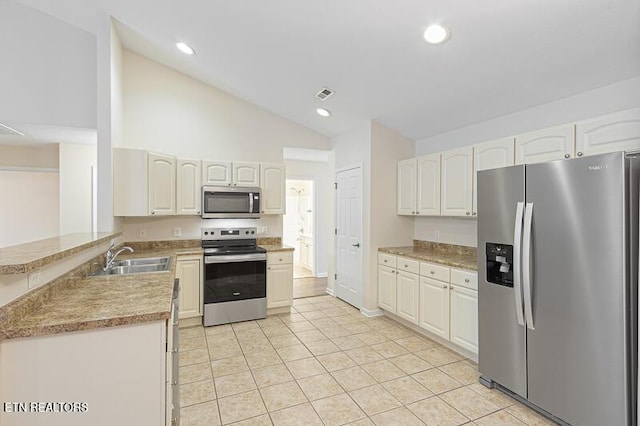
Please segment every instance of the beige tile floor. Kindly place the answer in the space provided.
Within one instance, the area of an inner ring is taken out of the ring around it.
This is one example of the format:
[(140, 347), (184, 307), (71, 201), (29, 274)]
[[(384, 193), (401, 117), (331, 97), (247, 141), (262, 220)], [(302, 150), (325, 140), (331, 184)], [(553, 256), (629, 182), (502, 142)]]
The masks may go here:
[(436, 425), (548, 425), (553, 424), (511, 398), (478, 384), (477, 365), (471, 361), (387, 318), (368, 318), (338, 299), (327, 295), (295, 300), (291, 314), (271, 316), (266, 319), (213, 327), (195, 327), (180, 330), (181, 426), (230, 424), (245, 425)]

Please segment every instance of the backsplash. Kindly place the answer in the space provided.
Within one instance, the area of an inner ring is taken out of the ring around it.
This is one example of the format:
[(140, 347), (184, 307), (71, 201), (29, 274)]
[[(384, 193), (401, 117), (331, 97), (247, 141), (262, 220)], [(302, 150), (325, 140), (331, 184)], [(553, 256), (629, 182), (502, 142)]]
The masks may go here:
[(452, 244), (432, 242), (430, 241), (417, 240), (413, 240), (413, 247), (426, 250), (432, 250), (450, 254), (458, 254), (466, 256), (477, 256), (477, 248), (475, 247), (464, 246)]

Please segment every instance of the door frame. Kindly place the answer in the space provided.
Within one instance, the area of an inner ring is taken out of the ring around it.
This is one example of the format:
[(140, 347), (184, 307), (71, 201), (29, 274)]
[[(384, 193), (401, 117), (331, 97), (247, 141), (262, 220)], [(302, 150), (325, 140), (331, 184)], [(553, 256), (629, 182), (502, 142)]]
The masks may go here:
[[(360, 268), (360, 275), (362, 280), (364, 280), (364, 252), (365, 245), (364, 242), (364, 162), (356, 162), (342, 167), (336, 168), (334, 178), (334, 208), (334, 219), (335, 229), (337, 229), (338, 221), (337, 222), (339, 204), (338, 203), (338, 194), (337, 189), (338, 175), (339, 173), (355, 169), (360, 169), (361, 178), (360, 195), (360, 222), (361, 248), (362, 252)], [(338, 274), (338, 238), (334, 233), (334, 273)], [(360, 305), (356, 308), (362, 309), (363, 288), (364, 282), (361, 282), (360, 291)], [(335, 276), (334, 275), (333, 284), (333, 292), (332, 296), (337, 297), (337, 289)]]
[[(313, 182), (313, 201), (312, 205), (314, 217), (313, 232), (313, 259), (312, 274), (314, 278), (319, 278), (317, 272), (317, 258), (318, 254), (317, 245), (318, 225), (317, 216), (317, 177), (312, 175), (285, 175), (285, 185), (288, 180), (305, 180)], [(285, 188), (285, 200), (286, 198), (286, 190)], [(286, 214), (286, 208), (285, 211)]]

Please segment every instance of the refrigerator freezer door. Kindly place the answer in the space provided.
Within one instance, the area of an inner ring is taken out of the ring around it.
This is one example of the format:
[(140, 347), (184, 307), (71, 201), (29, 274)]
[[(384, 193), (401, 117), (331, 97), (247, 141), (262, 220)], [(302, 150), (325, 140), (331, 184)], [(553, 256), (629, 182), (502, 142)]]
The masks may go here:
[(531, 295), (534, 330), (527, 330), (528, 366), (528, 398), (530, 402), (571, 424), (580, 425), (629, 425), (630, 406), (627, 397), (628, 350), (626, 336), (628, 324), (626, 307), (628, 292), (625, 277), (625, 229), (624, 158), (621, 152), (566, 161), (558, 161), (526, 166), (526, 202), (534, 204), (531, 240)]
[[(492, 283), (487, 280), (487, 244), (513, 246), (517, 204), (524, 202), (524, 165), (478, 172), (478, 253), (479, 369), (482, 377), (495, 382), (526, 398), (526, 359), (525, 328), (518, 324), (514, 287)], [(514, 264), (519, 259), (513, 259)]]

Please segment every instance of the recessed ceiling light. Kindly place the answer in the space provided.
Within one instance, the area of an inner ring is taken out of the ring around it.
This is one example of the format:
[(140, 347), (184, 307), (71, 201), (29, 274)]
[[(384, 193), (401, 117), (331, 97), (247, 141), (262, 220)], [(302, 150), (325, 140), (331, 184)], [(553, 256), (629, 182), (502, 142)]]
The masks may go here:
[(177, 42), (176, 45), (177, 48), (184, 53), (188, 55), (193, 55), (195, 54), (195, 50), (191, 47), (185, 43), (181, 42)]
[(428, 43), (433, 44), (439, 44), (447, 40), (449, 36), (449, 32), (446, 27), (436, 24), (428, 26), (424, 34), (424, 38)]
[(317, 108), (316, 111), (320, 116), (325, 117), (330, 117), (331, 115), (330, 111), (326, 110), (328, 109), (321, 108)]

